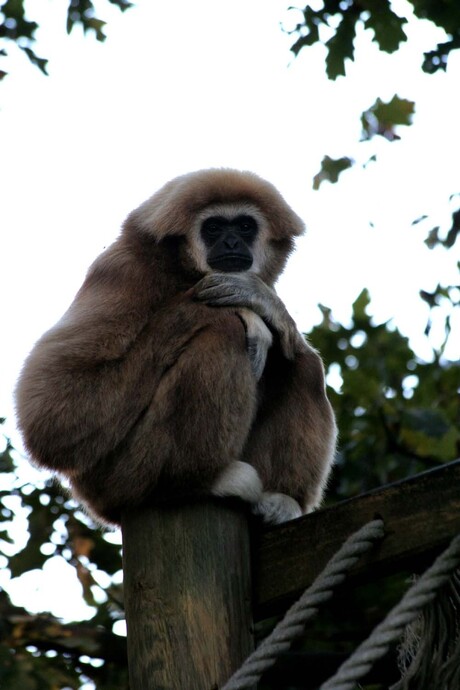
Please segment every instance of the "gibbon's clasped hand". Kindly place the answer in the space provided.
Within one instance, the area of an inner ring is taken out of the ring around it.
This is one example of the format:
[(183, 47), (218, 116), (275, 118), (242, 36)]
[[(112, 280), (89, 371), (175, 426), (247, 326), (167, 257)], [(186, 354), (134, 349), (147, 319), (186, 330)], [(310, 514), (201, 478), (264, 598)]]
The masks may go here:
[(272, 185), (251, 173), (227, 169), (208, 169), (175, 178), (129, 215), (117, 240), (93, 263), (73, 303), (58, 323), (40, 338), (26, 361), (18, 383), (16, 397), (19, 424), (32, 461), (68, 479), (74, 496), (101, 522), (119, 524), (123, 511), (142, 505), (165, 505), (212, 495), (239, 497), (252, 505), (253, 512), (274, 523), (294, 518), (319, 506), (335, 452), (336, 430), (334, 417), (326, 395), (322, 360), (303, 338), (273, 287), (293, 247), (294, 237), (303, 233), (303, 223)]

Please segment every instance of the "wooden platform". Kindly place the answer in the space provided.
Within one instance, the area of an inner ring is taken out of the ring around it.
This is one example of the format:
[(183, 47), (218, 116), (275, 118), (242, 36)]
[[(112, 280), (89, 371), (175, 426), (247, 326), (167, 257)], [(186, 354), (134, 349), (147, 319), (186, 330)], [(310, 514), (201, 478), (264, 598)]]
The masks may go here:
[(413, 572), (429, 563), (460, 531), (460, 460), (451, 463), (349, 500), (280, 526), (266, 529), (254, 537), (252, 551), (253, 562), (252, 569), (255, 617), (259, 619), (282, 608), (309, 586), (347, 537), (368, 521), (378, 517), (384, 519), (386, 535), (382, 542), (361, 558), (350, 574), (351, 579), (368, 580), (406, 568)]

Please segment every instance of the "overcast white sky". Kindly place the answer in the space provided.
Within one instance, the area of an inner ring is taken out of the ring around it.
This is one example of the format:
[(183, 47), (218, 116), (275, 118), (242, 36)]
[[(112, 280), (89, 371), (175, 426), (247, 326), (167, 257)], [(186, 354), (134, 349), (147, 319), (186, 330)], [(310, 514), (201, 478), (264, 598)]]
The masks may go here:
[[(364, 286), (370, 288), (376, 320), (392, 319), (411, 339), (422, 357), (431, 354), (421, 335), (428, 314), (418, 298), (418, 289), (459, 282), (453, 252), (429, 251), (422, 242), (429, 228), (410, 225), (422, 213), (432, 214), (433, 224), (449, 225), (448, 196), (459, 189), (460, 58), (452, 54), (447, 74), (424, 75), (420, 68), (423, 53), (445, 35), (419, 20), (408, 24), (409, 43), (393, 57), (379, 53), (364, 30), (357, 36), (356, 64), (348, 64), (348, 76), (333, 83), (325, 78), (323, 48), (304, 51), (295, 61), (288, 49), (292, 40), (281, 31), (280, 23), (293, 24), (289, 0), (176, 0), (170, 3), (137, 0), (135, 8), (123, 14), (103, 6), (100, 14), (109, 20), (104, 45), (76, 31), (68, 38), (65, 33), (65, 2), (29, 3), (41, 27), (35, 52), (49, 58), (49, 78), (42, 75), (21, 55), (11, 50), (8, 78), (0, 85), (0, 249), (1, 265), (0, 416), (8, 416), (7, 430), (17, 445), (11, 395), (21, 364), (36, 339), (62, 315), (81, 283), (89, 263), (114, 239), (126, 214), (172, 176), (211, 165), (251, 169), (273, 182), (307, 223), (308, 231), (280, 282), (279, 291), (301, 328), (308, 329), (319, 317), (318, 302), (331, 307), (339, 321), (349, 317), (351, 304)], [(402, 141), (390, 144), (384, 140), (356, 146), (360, 134), (359, 115), (379, 97), (387, 101), (396, 93), (417, 102), (414, 126), (401, 129)], [(378, 163), (344, 174), (338, 185), (325, 184), (315, 193), (311, 184), (324, 153), (334, 157), (352, 155), (362, 162), (377, 151)], [(400, 0), (394, 5), (406, 14), (409, 4)]]

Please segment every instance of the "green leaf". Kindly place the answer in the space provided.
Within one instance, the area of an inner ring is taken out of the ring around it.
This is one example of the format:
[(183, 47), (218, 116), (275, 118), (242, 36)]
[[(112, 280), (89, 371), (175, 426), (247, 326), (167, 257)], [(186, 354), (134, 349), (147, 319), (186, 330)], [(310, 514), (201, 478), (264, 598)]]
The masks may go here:
[(128, 0), (109, 0), (110, 3), (116, 6), (123, 12), (130, 8), (134, 6), (134, 4)]
[(85, 33), (88, 31), (93, 30), (96, 35), (96, 39), (101, 42), (106, 41), (106, 36), (103, 31), (103, 29), (107, 23), (94, 17), (92, 18), (86, 18), (83, 22), (82, 21)]
[[(47, 60), (37, 55), (33, 48), (35, 41), (35, 33), (39, 25), (34, 21), (29, 21), (26, 16), (26, 12), (30, 12), (29, 5), (22, 0), (8, 0), (1, 2), (0, 12), (3, 16), (3, 20), (0, 24), (0, 39), (14, 43), (26, 54), (31, 63), (38, 67), (43, 74), (47, 74)], [(98, 41), (104, 41), (106, 37), (104, 30), (106, 22), (96, 17), (93, 0), (68, 0), (68, 6), (66, 24), (67, 33), (70, 33), (75, 25), (80, 25), (85, 33), (93, 31)], [(116, 6), (122, 11), (129, 9), (134, 4), (126, 0), (106, 0), (112, 5)], [(6, 57), (7, 51), (2, 47), (0, 51), (0, 57)], [(0, 70), (0, 82), (7, 74), (4, 70)]]
[(370, 304), (370, 295), (368, 289), (363, 289), (359, 296), (355, 301), (352, 306), (353, 312), (353, 317), (356, 323), (368, 320), (367, 308)]
[(426, 73), (433, 74), (439, 70), (446, 71), (449, 56), (452, 51), (460, 48), (460, 3), (455, 0), (445, 0), (442, 2), (435, 0), (411, 0), (414, 10), (415, 16), (423, 20), (429, 20), (446, 32), (448, 40), (437, 44), (436, 48), (430, 51), (425, 52), (422, 68)]
[(445, 237), (441, 237), (439, 225), (432, 229), (425, 240), (425, 243), (430, 250), (438, 246), (442, 246), (447, 249), (452, 248), (456, 242), (460, 232), (460, 209), (458, 209), (452, 213), (452, 224)]
[(37, 66), (43, 74), (48, 75), (47, 68), (48, 60), (38, 57), (34, 51), (30, 48), (25, 46), (21, 46), (21, 49), (25, 52), (31, 63)]
[(313, 177), (313, 189), (317, 191), (323, 181), (328, 181), (332, 183), (336, 183), (340, 174), (345, 170), (351, 167), (354, 163), (353, 159), (347, 157), (343, 157), (339, 159), (333, 159), (326, 155), (321, 162), (321, 170)]
[(4, 451), (0, 452), (0, 473), (9, 473), (13, 471), (14, 467), (14, 462), (10, 452), (12, 449), (12, 447), (8, 441), (7, 445)]
[(4, 17), (4, 23), (0, 28), (2, 29), (1, 36), (17, 42), (19, 38), (34, 40), (34, 34), (38, 27), (36, 22), (27, 20), (25, 16), (24, 0), (7, 0), (2, 5), (0, 10)]
[(357, 14), (349, 12), (344, 12), (343, 16), (334, 36), (325, 43), (328, 50), (326, 61), (326, 71), (328, 78), (334, 80), (339, 76), (345, 75), (345, 59), (354, 60), (354, 41), (356, 29)]
[(383, 102), (379, 97), (371, 107), (362, 113), (361, 117), (362, 131), (362, 140), (370, 140), (373, 136), (380, 135), (391, 141), (401, 138), (395, 133), (395, 127), (403, 125), (408, 126), (412, 123), (412, 119), (415, 109), (415, 102), (405, 99), (401, 99), (396, 95), (387, 103)]
[(319, 41), (319, 24), (324, 21), (320, 12), (317, 12), (308, 6), (303, 10), (304, 18), (304, 24), (298, 24), (296, 28), (292, 33), (298, 33), (299, 37), (291, 47), (291, 51), (297, 56), (300, 51), (303, 47), (310, 46)]
[(374, 34), (374, 39), (378, 44), (380, 50), (390, 53), (395, 52), (399, 47), (402, 42), (407, 40), (407, 36), (402, 28), (407, 21), (406, 19), (398, 16), (391, 8), (389, 0), (363, 0), (362, 4), (363, 8), (368, 10), (369, 16), (364, 23), (365, 28), (373, 30)]

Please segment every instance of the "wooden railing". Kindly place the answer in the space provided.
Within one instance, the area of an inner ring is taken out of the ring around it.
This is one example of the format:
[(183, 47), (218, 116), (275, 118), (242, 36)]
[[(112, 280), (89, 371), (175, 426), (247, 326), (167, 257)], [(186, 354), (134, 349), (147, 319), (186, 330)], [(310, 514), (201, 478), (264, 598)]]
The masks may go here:
[(280, 611), (313, 581), (347, 538), (364, 524), (378, 517), (384, 520), (385, 537), (355, 565), (349, 576), (352, 581), (365, 581), (407, 568), (414, 572), (435, 557), (460, 531), (460, 461), (456, 461), (277, 527), (252, 530), (251, 559), (249, 555), (249, 531), (246, 513), (242, 507), (213, 501), (169, 510), (146, 509), (124, 515), (123, 527), (125, 591), (131, 690), (217, 690), (241, 663), (252, 648), (252, 614), (257, 620)]

